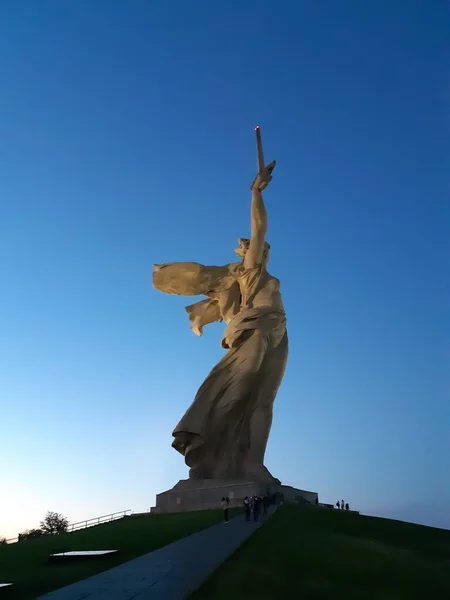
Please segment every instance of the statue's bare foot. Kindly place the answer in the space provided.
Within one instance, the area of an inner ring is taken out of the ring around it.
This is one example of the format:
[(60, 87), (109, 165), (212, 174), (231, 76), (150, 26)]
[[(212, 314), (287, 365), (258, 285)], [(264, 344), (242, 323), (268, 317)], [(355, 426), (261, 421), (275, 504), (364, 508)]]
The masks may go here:
[(212, 477), (211, 471), (203, 465), (204, 466), (200, 465), (198, 466), (190, 469), (189, 472), (189, 479), (211, 479)]
[(191, 468), (189, 471), (189, 479), (205, 479), (203, 472), (197, 469), (195, 469)]
[(247, 463), (244, 470), (246, 478), (252, 481), (262, 482), (276, 484), (282, 484), (279, 480), (273, 477), (269, 471), (263, 464), (255, 463)]

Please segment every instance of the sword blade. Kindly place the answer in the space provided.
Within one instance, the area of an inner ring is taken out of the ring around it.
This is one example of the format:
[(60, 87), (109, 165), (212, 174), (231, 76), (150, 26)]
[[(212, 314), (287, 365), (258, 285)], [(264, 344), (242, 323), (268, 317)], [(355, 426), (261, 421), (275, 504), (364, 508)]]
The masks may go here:
[(255, 129), (256, 137), (257, 162), (257, 172), (259, 173), (263, 171), (265, 167), (263, 152), (260, 127), (256, 125)]

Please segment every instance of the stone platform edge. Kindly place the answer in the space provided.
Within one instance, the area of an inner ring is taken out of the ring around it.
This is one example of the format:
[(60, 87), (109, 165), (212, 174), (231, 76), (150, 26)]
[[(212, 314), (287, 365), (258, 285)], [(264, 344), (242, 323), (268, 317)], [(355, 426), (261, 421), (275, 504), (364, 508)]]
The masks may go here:
[(230, 507), (241, 507), (246, 496), (263, 495), (275, 496), (277, 504), (283, 496), (286, 502), (303, 502), (309, 504), (318, 504), (318, 496), (316, 492), (301, 490), (290, 486), (274, 483), (269, 484), (259, 482), (232, 480), (221, 480), (217, 479), (203, 480), (188, 479), (181, 480), (171, 489), (156, 495), (156, 506), (151, 508), (151, 514), (158, 514), (202, 510), (220, 509), (222, 497), (228, 497), (230, 501)]

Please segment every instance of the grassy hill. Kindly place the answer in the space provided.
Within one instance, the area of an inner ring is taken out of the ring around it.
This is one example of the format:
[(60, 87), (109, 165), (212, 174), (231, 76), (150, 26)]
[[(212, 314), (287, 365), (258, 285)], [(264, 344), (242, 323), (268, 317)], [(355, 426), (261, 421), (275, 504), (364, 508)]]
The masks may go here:
[(277, 511), (274, 516), (236, 551), (191, 598), (191, 600), (267, 599), (302, 598), (306, 600), (422, 600), (427, 597), (437, 600), (450, 599), (450, 531), (432, 528), (391, 520), (361, 516), (336, 510), (307, 509), (285, 506)]
[[(450, 599), (450, 531), (420, 526), (397, 521), (360, 516), (343, 511), (285, 506), (281, 508), (223, 564), (205, 584), (193, 595), (191, 600), (267, 599), (300, 598), (307, 600), (411, 600), (428, 597), (434, 600)], [(158, 548), (222, 520), (222, 511), (203, 512), (133, 517), (68, 534), (51, 536), (0, 547), (0, 582), (15, 582), (14, 587), (0, 591), (0, 597), (5, 599), (30, 600), (46, 592), (72, 583)], [(87, 563), (48, 564), (48, 555), (52, 552), (88, 549), (120, 549), (120, 556)]]
[[(64, 586), (110, 568), (135, 557), (147, 553), (223, 520), (222, 510), (184, 513), (168, 515), (148, 515), (127, 518), (71, 533), (28, 540), (6, 546), (0, 545), (0, 583), (14, 582), (13, 587), (0, 590), (0, 597), (6, 599), (31, 600), (44, 593)], [(116, 548), (121, 552), (118, 556), (94, 561), (68, 564), (48, 564), (48, 557), (50, 553), (74, 550), (95, 550)]]

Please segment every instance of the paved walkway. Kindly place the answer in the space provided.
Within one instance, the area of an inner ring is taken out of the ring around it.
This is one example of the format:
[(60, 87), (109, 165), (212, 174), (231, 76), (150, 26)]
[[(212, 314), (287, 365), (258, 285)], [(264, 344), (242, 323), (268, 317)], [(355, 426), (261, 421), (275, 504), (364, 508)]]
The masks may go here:
[(38, 600), (159, 600), (182, 600), (198, 588), (213, 571), (259, 527), (261, 523), (246, 522), (242, 514), (225, 523), (220, 523), (147, 554), (131, 560), (113, 568), (81, 581), (42, 596)]

